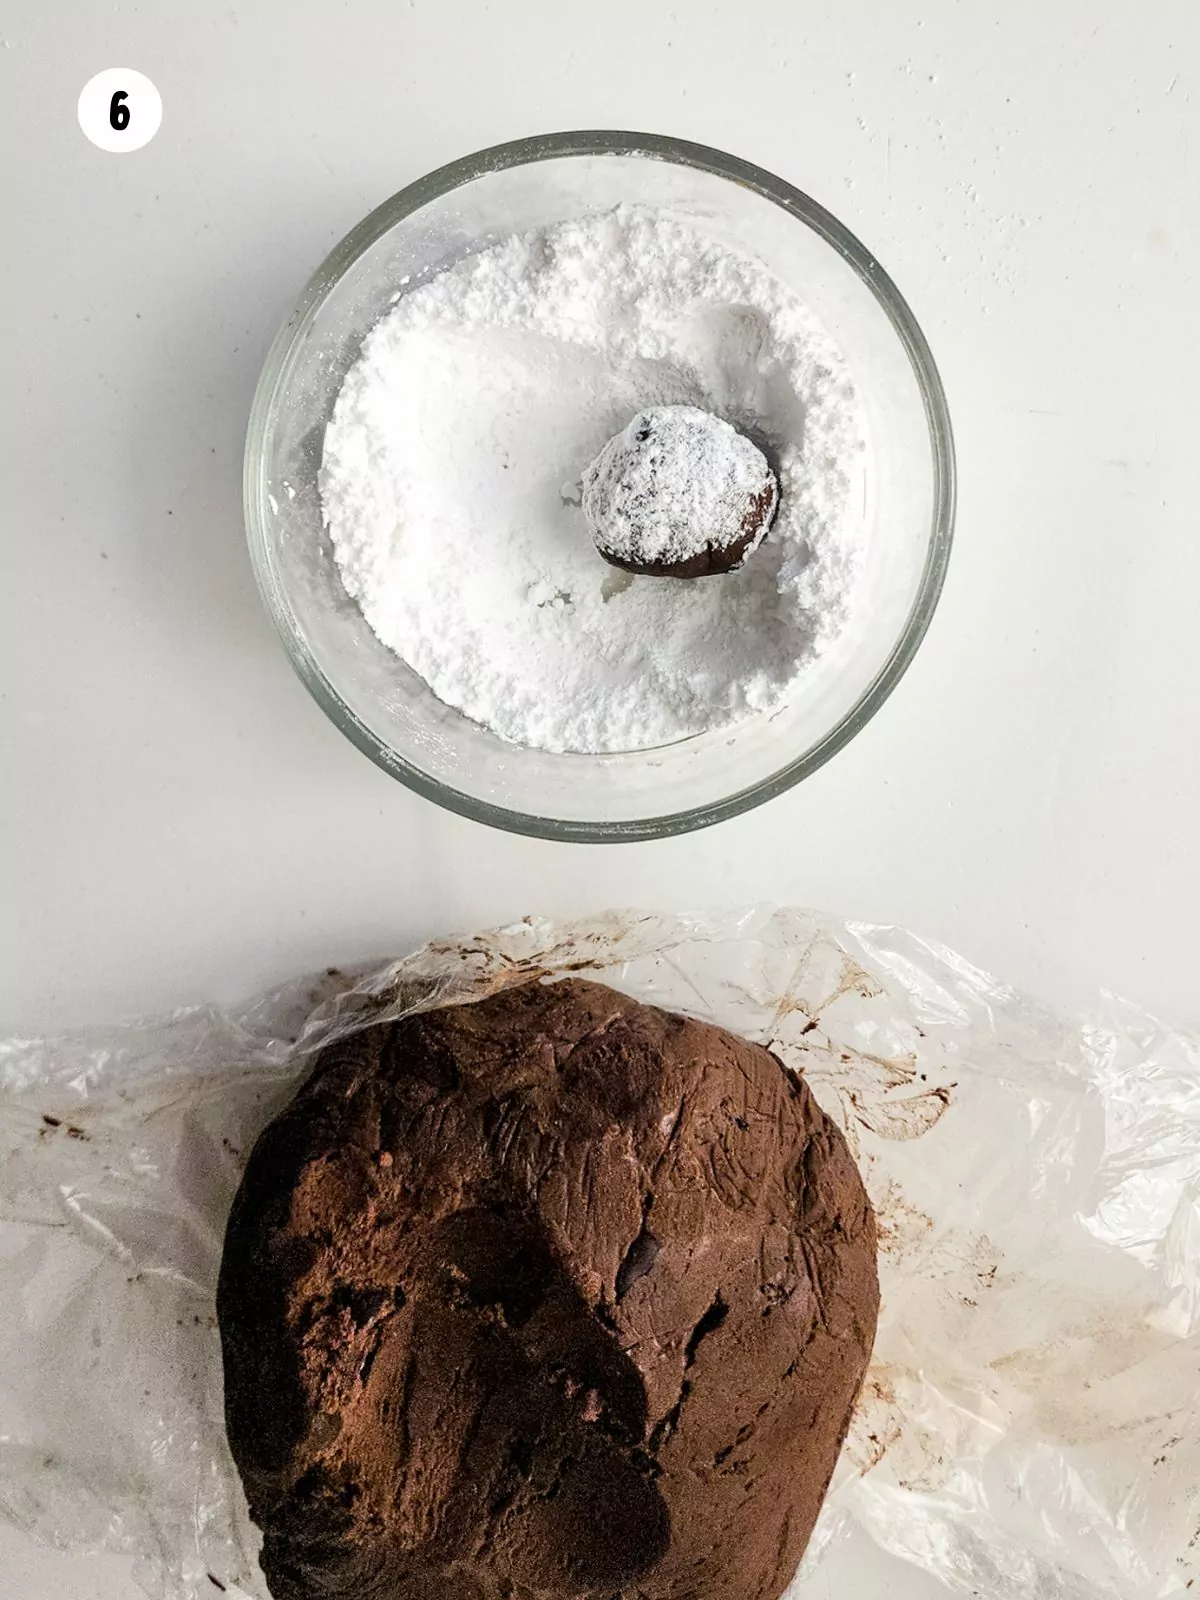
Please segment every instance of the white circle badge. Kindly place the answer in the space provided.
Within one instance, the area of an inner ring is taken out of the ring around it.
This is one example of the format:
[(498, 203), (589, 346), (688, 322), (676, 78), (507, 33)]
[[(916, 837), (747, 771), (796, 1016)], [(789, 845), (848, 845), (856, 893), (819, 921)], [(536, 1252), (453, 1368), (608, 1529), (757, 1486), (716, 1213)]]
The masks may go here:
[(80, 127), (87, 138), (100, 149), (114, 153), (127, 153), (143, 147), (154, 137), (162, 121), (162, 102), (158, 90), (148, 77), (133, 69), (111, 68), (98, 73), (87, 82), (79, 97), (77, 111)]

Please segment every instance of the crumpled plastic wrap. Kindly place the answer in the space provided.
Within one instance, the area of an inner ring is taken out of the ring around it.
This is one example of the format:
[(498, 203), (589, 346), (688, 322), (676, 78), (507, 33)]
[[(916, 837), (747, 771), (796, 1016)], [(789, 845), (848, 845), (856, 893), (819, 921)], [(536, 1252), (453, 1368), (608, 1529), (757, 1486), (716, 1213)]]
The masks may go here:
[(56, 1545), (135, 1551), (145, 1591), (164, 1600), (266, 1595), (239, 1486), (225, 1445), (214, 1293), (226, 1214), (255, 1134), (289, 1098), (318, 1047), (386, 1017), (479, 997), (532, 975), (591, 974), (639, 998), (709, 1019), (767, 1044), (806, 1078), (850, 1138), (880, 1216), (883, 1310), (874, 1362), (819, 1528), (790, 1596), (823, 1595), (821, 1560), (850, 1523), (962, 1594), (1052, 1600), (1183, 1596), (1200, 1574), (1200, 1043), (1107, 996), (1085, 1021), (1062, 1022), (946, 950), (898, 930), (762, 909), (699, 918), (616, 913), (567, 926), (534, 919), (473, 939), (438, 943), (359, 979), (332, 970), (235, 1011), (195, 1008), (151, 1023), (0, 1044), (0, 1511)]

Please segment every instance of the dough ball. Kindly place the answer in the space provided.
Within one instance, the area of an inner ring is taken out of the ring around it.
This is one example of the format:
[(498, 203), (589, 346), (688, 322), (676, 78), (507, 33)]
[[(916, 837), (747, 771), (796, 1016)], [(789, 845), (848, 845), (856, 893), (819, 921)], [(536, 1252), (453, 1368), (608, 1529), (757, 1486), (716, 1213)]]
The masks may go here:
[(515, 987), (485, 1000), (371, 1028), (322, 1052), (306, 1085), (256, 1143), (229, 1220), (218, 1292), (229, 1442), (263, 1539), (262, 1565), (276, 1600), (633, 1600), (776, 1600), (790, 1581), (814, 1526), (869, 1358), (878, 1309), (875, 1220), (845, 1142), (803, 1083), (766, 1050), (712, 1026), (638, 1003), (599, 984), (569, 980)]
[(582, 507), (597, 549), (607, 562), (633, 573), (689, 579), (728, 572), (741, 566), (767, 534), (777, 509), (779, 494), (776, 478), (763, 452), (729, 423), (699, 408), (667, 405), (641, 411), (604, 448), (584, 473)]

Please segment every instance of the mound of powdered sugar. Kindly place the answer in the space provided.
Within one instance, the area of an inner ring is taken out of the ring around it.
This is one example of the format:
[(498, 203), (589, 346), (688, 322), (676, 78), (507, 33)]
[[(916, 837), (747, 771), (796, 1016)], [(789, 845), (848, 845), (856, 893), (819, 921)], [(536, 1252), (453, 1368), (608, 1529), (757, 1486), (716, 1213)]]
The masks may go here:
[[(756, 261), (669, 214), (622, 208), (500, 241), (407, 290), (370, 333), (339, 394), (325, 437), (320, 483), (324, 517), (344, 585), (381, 641), (412, 667), (441, 699), (511, 741), (552, 750), (619, 751), (670, 742), (779, 706), (847, 619), (866, 535), (861, 509), (865, 454), (863, 417), (845, 360), (803, 301)], [(688, 405), (715, 413), (771, 446), (779, 480), (779, 510), (765, 542), (740, 570), (696, 582), (616, 572), (595, 549), (580, 506), (580, 477), (602, 448), (641, 409)]]

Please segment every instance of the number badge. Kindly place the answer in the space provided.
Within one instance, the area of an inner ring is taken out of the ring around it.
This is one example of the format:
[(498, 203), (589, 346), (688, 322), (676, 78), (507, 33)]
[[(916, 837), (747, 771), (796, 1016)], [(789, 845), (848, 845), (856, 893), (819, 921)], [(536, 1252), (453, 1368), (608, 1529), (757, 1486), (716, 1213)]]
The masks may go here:
[(77, 110), (80, 127), (87, 138), (100, 149), (113, 153), (127, 153), (141, 148), (153, 138), (162, 121), (162, 102), (158, 90), (148, 77), (132, 69), (112, 68), (99, 72), (86, 83), (79, 97)]

